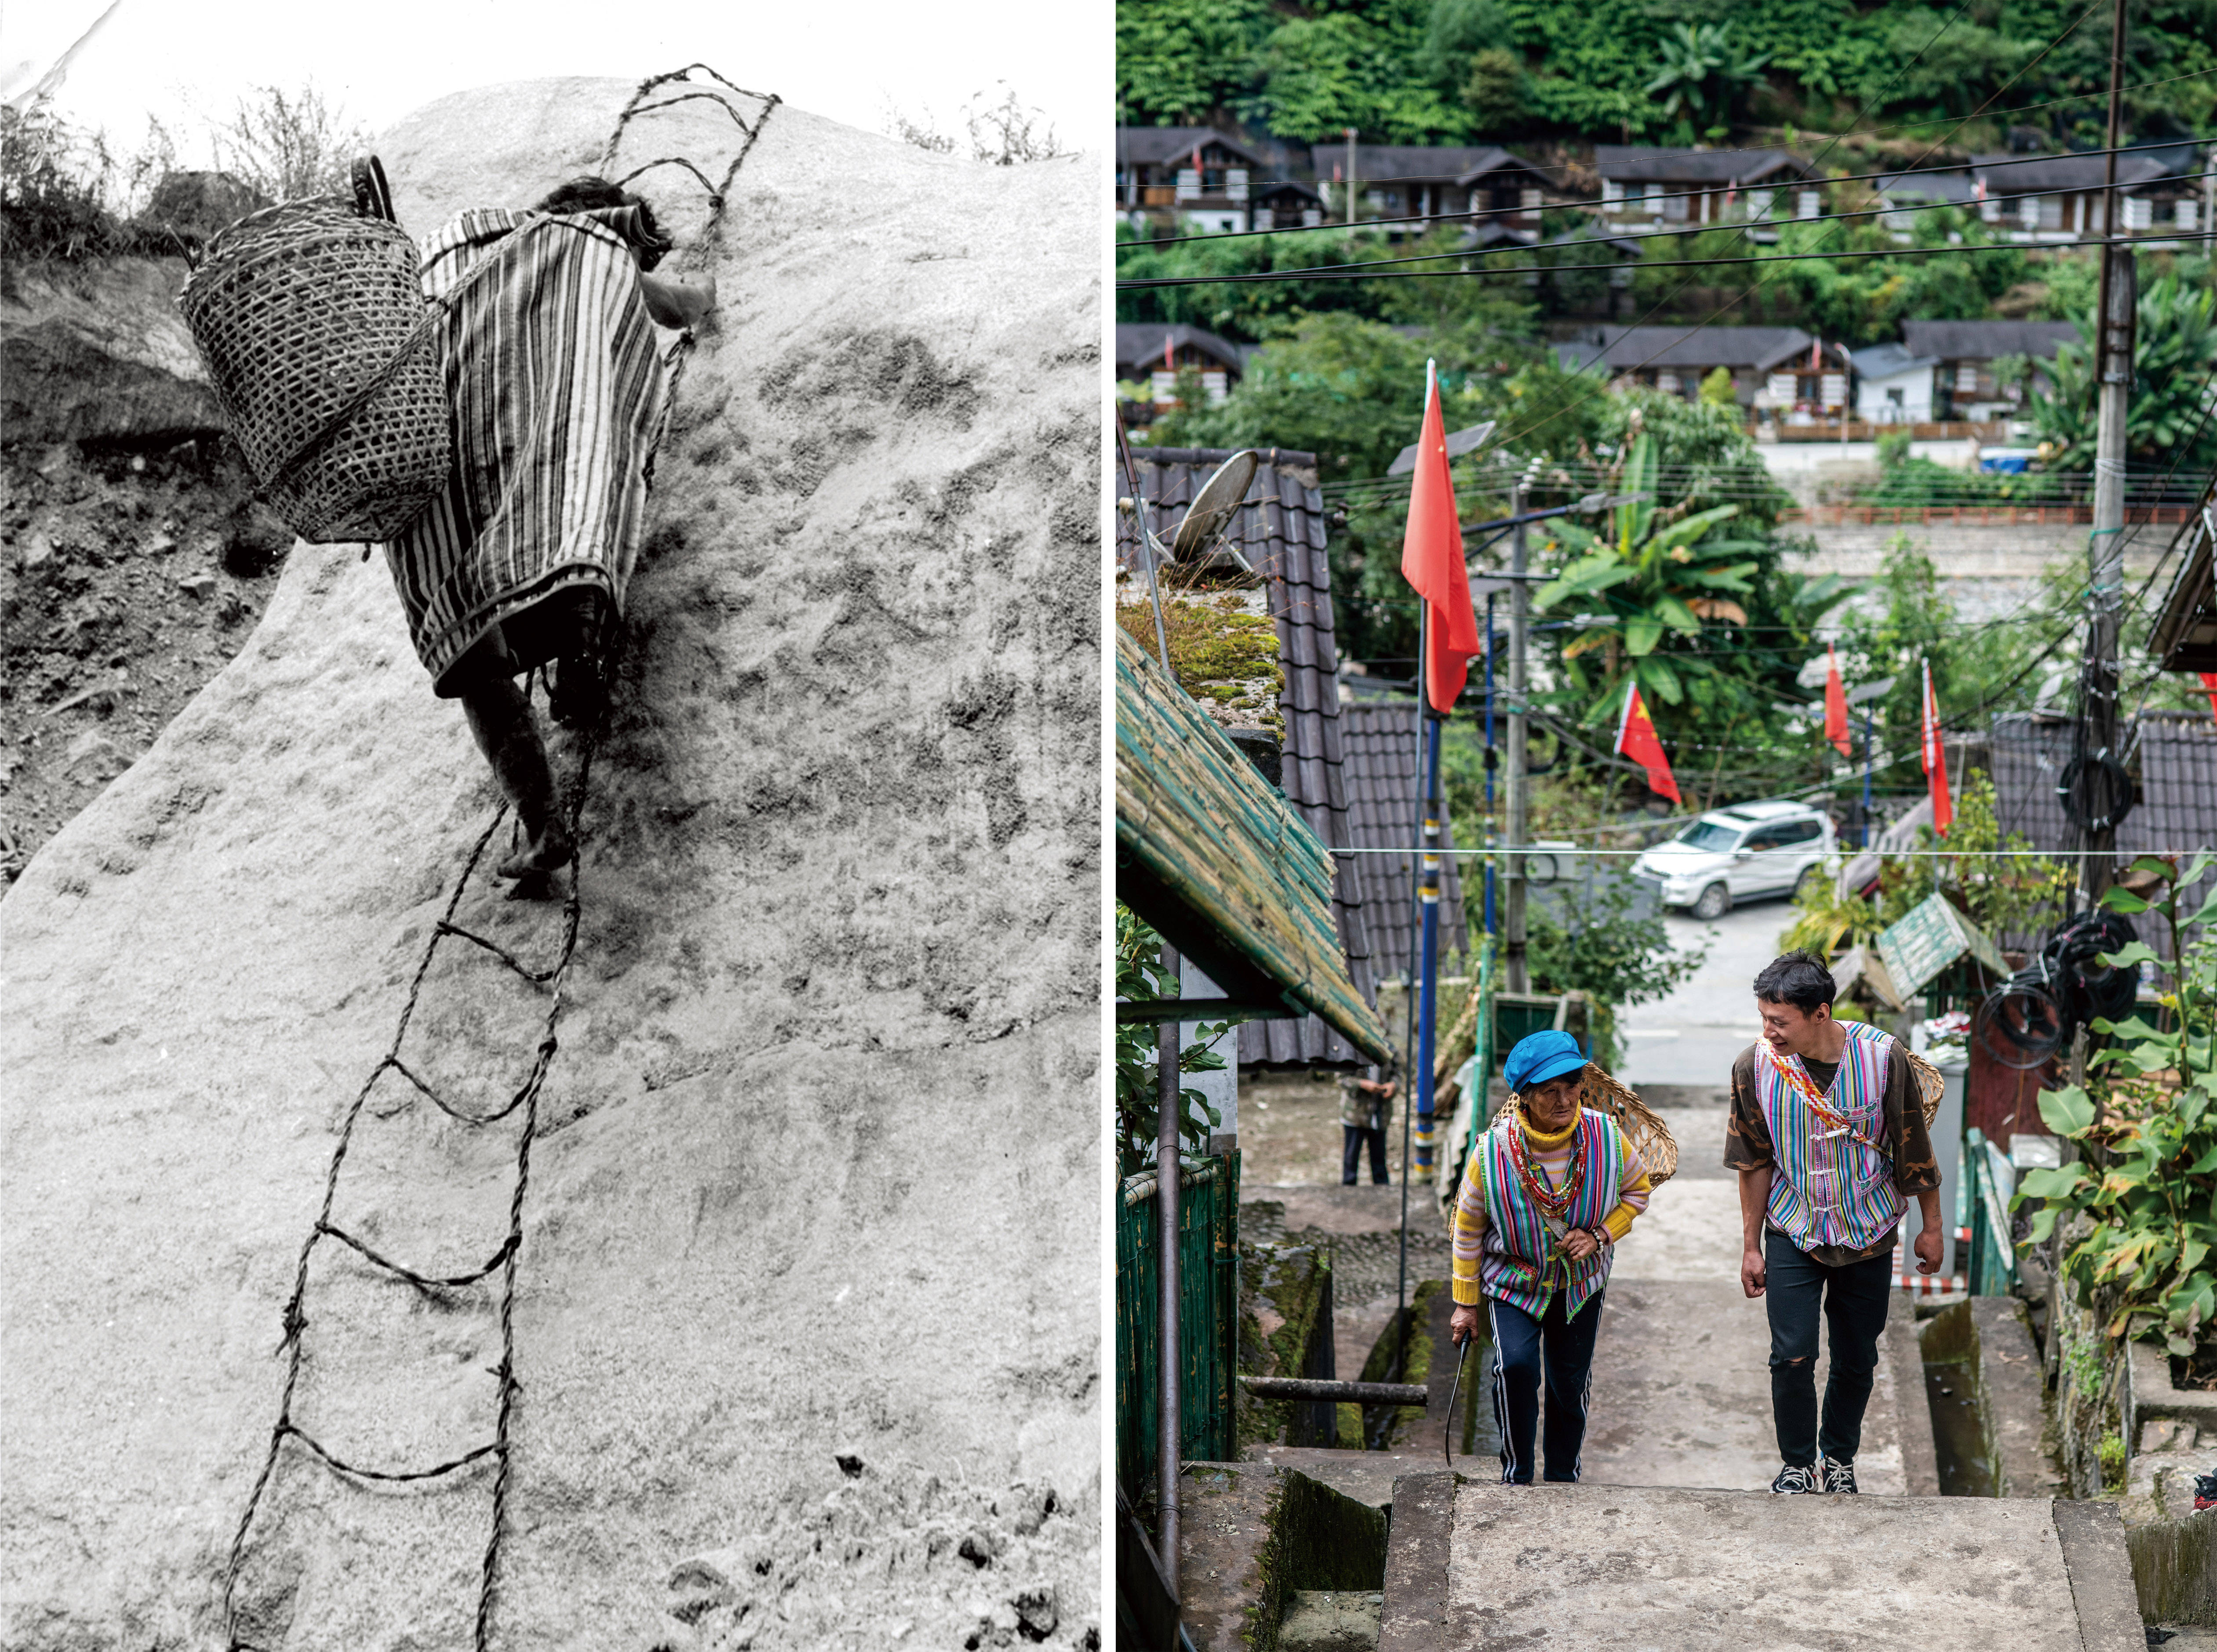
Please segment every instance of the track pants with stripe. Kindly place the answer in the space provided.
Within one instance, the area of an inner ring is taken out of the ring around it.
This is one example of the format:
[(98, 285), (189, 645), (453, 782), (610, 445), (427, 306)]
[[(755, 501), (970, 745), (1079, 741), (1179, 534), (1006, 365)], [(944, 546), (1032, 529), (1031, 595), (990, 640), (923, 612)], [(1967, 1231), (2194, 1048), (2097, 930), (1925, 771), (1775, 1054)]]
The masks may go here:
[(1535, 1480), (1535, 1434), (1541, 1435), (1544, 1481), (1574, 1482), (1578, 1479), (1590, 1396), (1590, 1373), (1604, 1292), (1598, 1290), (1582, 1304), (1574, 1317), (1565, 1316), (1564, 1293), (1551, 1297), (1542, 1319), (1516, 1306), (1490, 1297), (1485, 1299), (1498, 1361), (1493, 1388), (1493, 1406), (1502, 1443), (1503, 1482), (1527, 1485)]

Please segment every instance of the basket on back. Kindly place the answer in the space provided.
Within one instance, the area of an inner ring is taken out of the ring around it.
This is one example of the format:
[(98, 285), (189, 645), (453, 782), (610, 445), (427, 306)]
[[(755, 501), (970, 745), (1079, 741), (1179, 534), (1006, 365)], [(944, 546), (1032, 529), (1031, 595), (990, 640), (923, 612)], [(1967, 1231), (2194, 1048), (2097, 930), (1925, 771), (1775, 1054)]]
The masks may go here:
[[(1677, 1146), (1666, 1124), (1633, 1091), (1595, 1064), (1588, 1064), (1579, 1100), (1583, 1108), (1603, 1113), (1615, 1121), (1648, 1171), (1652, 1187), (1658, 1187), (1674, 1174), (1677, 1162)], [(1511, 1094), (1510, 1106), (1521, 1106), (1521, 1095)]]
[(358, 215), (336, 199), (292, 201), (251, 214), (223, 231), (187, 281), (179, 299), (228, 424), (275, 510), (300, 537), (312, 543), (396, 538), (444, 487), (451, 461), (451, 435), (435, 315), (419, 287), (417, 248), (398, 225)]

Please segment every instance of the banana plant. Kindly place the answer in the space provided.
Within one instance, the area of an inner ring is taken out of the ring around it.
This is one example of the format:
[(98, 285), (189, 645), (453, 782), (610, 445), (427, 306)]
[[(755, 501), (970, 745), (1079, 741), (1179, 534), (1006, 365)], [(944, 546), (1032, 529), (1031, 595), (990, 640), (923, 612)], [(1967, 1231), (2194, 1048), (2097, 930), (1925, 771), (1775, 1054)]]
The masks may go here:
[(1658, 470), (1655, 440), (1641, 431), (1611, 483), (1612, 490), (1631, 497), (1615, 507), (1607, 536), (1560, 519), (1553, 525), (1553, 545), (1572, 555), (1559, 574), (1535, 594), (1535, 610), (1564, 609), (1582, 616), (1584, 624), (1561, 652), (1565, 662), (1601, 650), (1605, 660), (1601, 688), (1584, 711), (1584, 721), (1596, 722), (1611, 709), (1626, 672), (1635, 676), (1647, 699), (1676, 707), (1686, 698), (1683, 674), (1712, 673), (1715, 666), (1695, 655), (1658, 653), (1667, 633), (1695, 638), (1708, 620), (1746, 626), (1749, 616), (1737, 597), (1750, 596), (1763, 541), (1711, 535), (1741, 511), (1736, 503), (1690, 512), (1685, 504), (1659, 509), (1653, 502)]

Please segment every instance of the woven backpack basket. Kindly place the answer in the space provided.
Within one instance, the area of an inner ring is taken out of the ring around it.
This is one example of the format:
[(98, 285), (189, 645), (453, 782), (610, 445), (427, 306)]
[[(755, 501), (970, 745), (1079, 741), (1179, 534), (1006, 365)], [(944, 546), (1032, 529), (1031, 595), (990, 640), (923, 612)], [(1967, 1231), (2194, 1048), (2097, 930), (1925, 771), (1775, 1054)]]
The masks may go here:
[(406, 528), (445, 485), (453, 457), (436, 321), (441, 312), (422, 294), (417, 246), (396, 224), (356, 215), (347, 202), (332, 198), (288, 202), (253, 213), (222, 231), (186, 282), (178, 301), (209, 373), (217, 402), (273, 509), (301, 539), (313, 542), (392, 539)]
[[(1636, 1093), (1599, 1067), (1589, 1063), (1580, 1099), (1582, 1107), (1603, 1113), (1616, 1122), (1649, 1173), (1651, 1187), (1658, 1187), (1674, 1175), (1677, 1162), (1677, 1146), (1665, 1122), (1643, 1102)], [(1509, 1105), (1521, 1107), (1522, 1095), (1511, 1094)]]

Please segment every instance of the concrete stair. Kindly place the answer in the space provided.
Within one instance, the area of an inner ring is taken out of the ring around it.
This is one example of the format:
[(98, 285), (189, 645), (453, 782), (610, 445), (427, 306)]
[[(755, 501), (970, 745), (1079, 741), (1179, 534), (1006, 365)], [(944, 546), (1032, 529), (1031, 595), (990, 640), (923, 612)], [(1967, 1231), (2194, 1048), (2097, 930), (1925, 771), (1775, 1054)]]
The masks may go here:
[(1516, 1488), (1473, 1482), (1444, 1472), (1404, 1476), (1393, 1500), (1379, 1652), (1455, 1652), (1600, 1645), (1633, 1652), (1924, 1652), (1992, 1648), (2014, 1652), (2145, 1652), (2122, 1527), (2114, 1505), (2028, 1499), (1810, 1496), (1585, 1484)]

